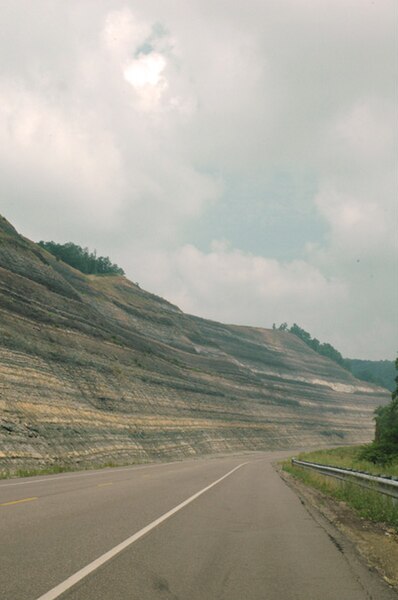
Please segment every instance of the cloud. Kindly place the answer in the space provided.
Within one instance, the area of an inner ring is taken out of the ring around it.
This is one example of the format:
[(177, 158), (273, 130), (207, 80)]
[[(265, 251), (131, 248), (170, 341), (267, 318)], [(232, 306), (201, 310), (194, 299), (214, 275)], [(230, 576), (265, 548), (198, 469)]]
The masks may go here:
[[(132, 260), (132, 269), (149, 289), (160, 288), (168, 299), (191, 313), (223, 322), (256, 326), (299, 322), (301, 326), (323, 341), (329, 341), (339, 349), (343, 348), (345, 356), (369, 358), (386, 357), (386, 348), (391, 339), (391, 356), (393, 356), (395, 340), (392, 335), (396, 304), (394, 296), (385, 299), (384, 284), (386, 272), (378, 270), (377, 265), (355, 261), (338, 274), (326, 275), (328, 269), (319, 267), (312, 260), (295, 260), (284, 262), (246, 253), (230, 247), (225, 241), (214, 242), (209, 252), (204, 252), (191, 245), (186, 245), (172, 252), (146, 252), (145, 266), (140, 266), (140, 257)], [(375, 306), (385, 305), (385, 313), (369, 319)], [(357, 294), (361, 289), (367, 289), (367, 294)], [(385, 271), (389, 272), (392, 265), (388, 265)]]
[[(28, 89), (20, 82), (16, 84), (0, 83), (0, 154), (4, 201), (7, 208), (17, 205), (28, 207), (34, 203), (42, 209), (52, 211), (55, 217), (57, 210), (66, 211), (65, 200), (68, 199), (68, 211), (88, 226), (94, 212), (101, 226), (106, 228), (108, 220), (112, 219), (119, 203), (124, 181), (120, 155), (109, 132), (96, 129), (95, 119), (86, 118), (83, 124), (79, 111), (71, 110), (66, 112), (40, 94)], [(113, 195), (113, 203), (107, 201)], [(37, 218), (41, 219), (42, 215), (38, 213)]]
[(124, 71), (124, 78), (136, 89), (144, 88), (147, 86), (155, 87), (159, 86), (163, 87), (167, 86), (165, 78), (161, 75), (166, 66), (166, 59), (160, 54), (152, 52), (150, 54), (146, 54), (134, 60), (128, 65)]
[(140, 47), (150, 36), (151, 32), (151, 28), (148, 22), (136, 18), (131, 10), (126, 5), (123, 8), (110, 11), (106, 14), (101, 34), (104, 43), (118, 61), (124, 61), (134, 48)]
[(391, 357), (396, 350), (395, 283), (394, 180), (394, 3), (389, 0), (355, 0), (316, 2), (312, 0), (251, 0), (248, 5), (200, 0), (184, 3), (132, 0), (65, 3), (37, 0), (34, 10), (29, 1), (2, 2), (3, 36), (0, 45), (0, 132), (1, 210), (24, 234), (36, 239), (70, 240), (93, 247), (119, 261), (133, 280), (177, 303), (186, 310), (217, 319), (266, 326), (282, 321), (297, 322), (319, 338), (334, 343), (343, 353), (366, 357)]
[[(0, 77), (0, 126), (3, 210), (11, 218), (23, 214), (28, 215), (26, 234), (35, 237), (49, 237), (101, 239), (106, 234), (115, 238), (129, 235), (138, 243), (169, 240), (186, 220), (200, 214), (207, 202), (211, 202), (220, 195), (220, 181), (192, 165), (178, 142), (179, 114), (185, 119), (188, 100), (164, 93), (169, 86), (164, 73), (169, 60), (161, 52), (170, 53), (171, 39), (151, 22), (136, 18), (129, 8), (108, 12), (98, 19), (96, 35), (88, 44), (73, 40), (71, 57), (68, 72), (62, 71), (62, 61), (39, 72), (33, 65), (28, 75), (18, 68), (13, 77)], [(174, 113), (169, 122), (158, 120), (157, 113), (166, 109)], [(46, 62), (46, 55), (38, 58)]]
[[(224, 242), (214, 242), (210, 252), (205, 253), (190, 245), (184, 246), (175, 252), (165, 261), (159, 261), (159, 257), (154, 256), (151, 271), (153, 279), (164, 278), (163, 285), (169, 286), (168, 295), (191, 312), (205, 315), (218, 320), (246, 324), (255, 325), (265, 319), (281, 322), (286, 319), (294, 320), (299, 312), (306, 321), (316, 307), (322, 304), (324, 312), (327, 305), (332, 313), (336, 306), (346, 298), (345, 286), (333, 278), (329, 280), (317, 269), (301, 259), (282, 264), (276, 260), (253, 255), (231, 248)], [(156, 264), (158, 264), (160, 273), (156, 273)]]

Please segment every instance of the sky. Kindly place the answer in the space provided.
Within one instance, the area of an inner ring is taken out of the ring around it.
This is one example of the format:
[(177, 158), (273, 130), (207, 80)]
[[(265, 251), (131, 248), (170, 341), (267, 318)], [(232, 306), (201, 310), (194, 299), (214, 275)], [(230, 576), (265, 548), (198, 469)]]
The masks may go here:
[(397, 61), (396, 9), (394, 0), (103, 0), (2, 0), (0, 18), (0, 212), (24, 235), (34, 240), (72, 241), (108, 256), (124, 268), (129, 279), (176, 304), (186, 312), (224, 322), (264, 327), (295, 322), (322, 341), (332, 343), (345, 357), (394, 360), (398, 348), (397, 195)]

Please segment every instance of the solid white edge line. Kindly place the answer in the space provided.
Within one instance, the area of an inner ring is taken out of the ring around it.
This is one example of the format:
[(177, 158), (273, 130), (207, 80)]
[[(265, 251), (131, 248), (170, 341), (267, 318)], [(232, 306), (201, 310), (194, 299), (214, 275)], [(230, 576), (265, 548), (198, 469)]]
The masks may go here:
[(240, 468), (249, 463), (245, 462), (237, 466), (215, 481), (176, 506), (119, 544), (90, 563), (37, 599), (38, 600), (54, 600), (77, 583), (128, 547), (142, 537), (203, 494), (218, 484)]

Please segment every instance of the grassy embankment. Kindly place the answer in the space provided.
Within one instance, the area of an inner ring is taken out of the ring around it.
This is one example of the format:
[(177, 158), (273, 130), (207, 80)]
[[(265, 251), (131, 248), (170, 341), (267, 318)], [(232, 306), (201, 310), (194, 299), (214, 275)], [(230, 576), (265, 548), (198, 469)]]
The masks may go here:
[(134, 466), (137, 464), (145, 463), (145, 461), (118, 462), (108, 461), (110, 462), (90, 465), (64, 465), (58, 464), (36, 469), (22, 469), (10, 470), (6, 469), (0, 470), (0, 480), (14, 478), (39, 476), (91, 470), (99, 470), (109, 468), (115, 468), (129, 466)]
[[(375, 522), (381, 522), (393, 527), (398, 531), (398, 504), (388, 497), (371, 490), (365, 489), (350, 483), (342, 483), (338, 480), (292, 465), (290, 461), (286, 461), (282, 464), (284, 470), (307, 485), (317, 489), (326, 494), (346, 503), (358, 512), (360, 516)], [(298, 458), (300, 459), (327, 465), (365, 471), (377, 475), (387, 475), (398, 476), (398, 460), (382, 467), (360, 459), (361, 446), (343, 447), (330, 450), (321, 450), (308, 453), (301, 453)]]

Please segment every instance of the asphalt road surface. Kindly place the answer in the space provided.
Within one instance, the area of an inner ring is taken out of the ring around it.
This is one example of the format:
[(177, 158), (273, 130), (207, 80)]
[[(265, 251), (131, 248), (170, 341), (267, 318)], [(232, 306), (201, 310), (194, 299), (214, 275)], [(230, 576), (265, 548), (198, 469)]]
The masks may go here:
[(396, 600), (398, 596), (356, 558), (348, 542), (338, 541), (321, 519), (311, 516), (296, 494), (282, 481), (270, 463), (282, 455), (269, 452), (192, 460), (181, 462), (0, 481), (0, 600), (199, 600)]

